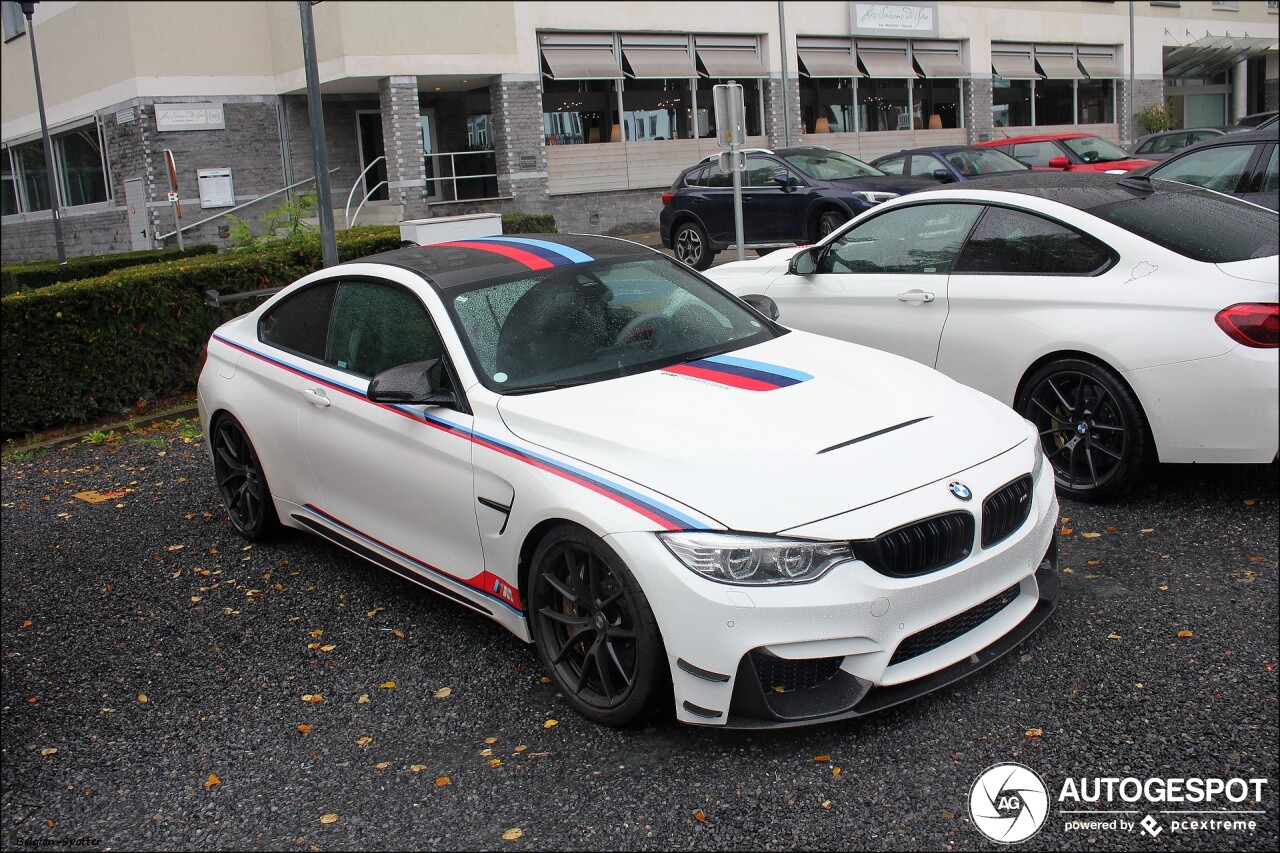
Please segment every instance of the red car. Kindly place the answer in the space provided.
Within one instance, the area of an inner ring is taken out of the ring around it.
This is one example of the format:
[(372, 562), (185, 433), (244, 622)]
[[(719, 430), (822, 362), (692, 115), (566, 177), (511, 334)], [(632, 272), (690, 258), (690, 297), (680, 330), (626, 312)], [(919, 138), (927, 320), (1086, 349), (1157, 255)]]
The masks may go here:
[(997, 148), (1034, 168), (1055, 170), (1096, 172), (1127, 171), (1151, 165), (1157, 161), (1134, 157), (1115, 144), (1098, 136), (1082, 133), (1054, 133), (998, 139), (975, 143), (979, 146)]

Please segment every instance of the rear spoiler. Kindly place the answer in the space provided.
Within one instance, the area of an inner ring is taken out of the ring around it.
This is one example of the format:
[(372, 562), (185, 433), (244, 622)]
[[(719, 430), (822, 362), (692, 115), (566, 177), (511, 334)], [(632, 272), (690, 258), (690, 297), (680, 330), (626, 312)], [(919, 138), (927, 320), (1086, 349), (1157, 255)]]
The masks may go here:
[(228, 303), (269, 297), (281, 291), (284, 287), (275, 287), (225, 295), (220, 294), (217, 290), (210, 289), (205, 291), (205, 303), (211, 307), (217, 309)]

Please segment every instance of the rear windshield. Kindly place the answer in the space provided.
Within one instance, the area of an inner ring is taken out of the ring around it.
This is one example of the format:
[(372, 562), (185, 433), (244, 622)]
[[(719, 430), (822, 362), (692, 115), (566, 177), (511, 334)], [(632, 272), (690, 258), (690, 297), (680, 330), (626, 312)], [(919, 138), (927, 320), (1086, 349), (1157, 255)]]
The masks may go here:
[[(1277, 231), (1280, 220), (1277, 213), (1230, 197), (1210, 192), (1175, 189), (1171, 191), (1161, 191), (1091, 208), (1089, 212), (1173, 251), (1195, 260), (1210, 263), (1226, 263), (1276, 255), (1279, 249)], [(1162, 189), (1172, 186), (1164, 182), (1152, 181)]]

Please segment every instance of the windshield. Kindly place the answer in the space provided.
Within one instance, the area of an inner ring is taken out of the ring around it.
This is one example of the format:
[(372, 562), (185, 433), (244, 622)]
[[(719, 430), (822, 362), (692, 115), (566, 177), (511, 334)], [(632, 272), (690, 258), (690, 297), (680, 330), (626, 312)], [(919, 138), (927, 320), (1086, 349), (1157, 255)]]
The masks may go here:
[(783, 155), (784, 160), (812, 178), (823, 180), (835, 180), (882, 176), (886, 174), (878, 169), (848, 155), (835, 151), (807, 151)]
[(999, 150), (975, 148), (943, 154), (947, 160), (962, 174), (968, 176), (1013, 171), (1028, 171), (1030, 167)]
[(1104, 162), (1110, 162), (1130, 159), (1132, 155), (1116, 145), (1104, 139), (1094, 136), (1063, 139), (1063, 144), (1080, 157), (1084, 163)]
[(733, 298), (666, 257), (558, 267), (535, 275), (472, 287), (454, 296), (449, 305), (477, 375), (487, 387), (500, 393), (528, 393), (624, 376), (741, 348), (785, 333)]

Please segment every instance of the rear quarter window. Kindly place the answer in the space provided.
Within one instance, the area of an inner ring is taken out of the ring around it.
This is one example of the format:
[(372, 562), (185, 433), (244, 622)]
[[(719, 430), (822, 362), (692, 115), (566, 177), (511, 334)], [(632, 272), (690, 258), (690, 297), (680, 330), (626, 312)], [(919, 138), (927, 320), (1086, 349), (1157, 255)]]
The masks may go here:
[(1197, 261), (1212, 263), (1227, 263), (1276, 255), (1280, 245), (1276, 234), (1280, 219), (1275, 212), (1226, 196), (1199, 190), (1157, 192), (1091, 208), (1090, 213), (1177, 253)]

